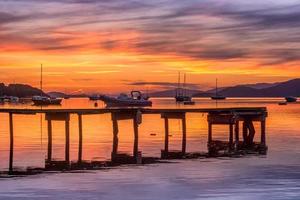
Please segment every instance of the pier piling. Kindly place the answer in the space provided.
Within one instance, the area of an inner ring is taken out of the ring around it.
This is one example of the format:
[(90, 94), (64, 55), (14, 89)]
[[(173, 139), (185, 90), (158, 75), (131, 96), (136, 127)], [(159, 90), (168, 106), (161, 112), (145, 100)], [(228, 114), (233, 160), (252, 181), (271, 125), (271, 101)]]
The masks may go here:
[(10, 146), (9, 161), (9, 174), (13, 174), (13, 165), (14, 149), (14, 136), (13, 121), (13, 113), (9, 113), (9, 123), (10, 139)]
[(78, 114), (78, 123), (79, 133), (78, 148), (78, 163), (81, 163), (82, 161), (82, 148), (83, 138), (82, 123), (82, 114)]
[(48, 138), (48, 142), (47, 155), (47, 161), (50, 162), (52, 161), (52, 122), (49, 118), (47, 121)]

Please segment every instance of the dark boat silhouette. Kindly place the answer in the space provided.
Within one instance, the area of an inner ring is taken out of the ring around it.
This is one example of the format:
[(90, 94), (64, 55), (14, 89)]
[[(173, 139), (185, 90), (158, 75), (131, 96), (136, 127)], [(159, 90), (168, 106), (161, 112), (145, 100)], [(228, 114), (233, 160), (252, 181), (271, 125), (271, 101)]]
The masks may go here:
[(43, 96), (34, 96), (33, 98), (32, 96), (32, 100), (34, 104), (34, 105), (38, 106), (43, 105), (60, 105), (62, 101), (62, 99), (54, 98), (47, 97)]
[(291, 102), (296, 102), (297, 100), (297, 98), (292, 96), (287, 96), (289, 97), (285, 97), (286, 101), (286, 102), (293, 103)]
[(99, 95), (98, 98), (100, 100), (104, 101), (104, 102), (107, 106), (108, 107), (145, 107), (152, 106), (152, 101), (148, 100), (148, 97), (143, 97), (142, 93), (139, 91), (132, 91), (131, 93), (131, 97), (126, 94), (122, 93), (117, 97), (113, 97), (105, 95)]
[(175, 90), (175, 98), (176, 102), (191, 102), (192, 98), (191, 96), (187, 95), (187, 91), (185, 87), (186, 83), (186, 74), (184, 74), (184, 78), (183, 87), (181, 87), (180, 78), (180, 73), (179, 71), (178, 78), (178, 86)]
[(60, 105), (62, 101), (62, 99), (56, 98), (51, 98), (43, 95), (42, 88), (43, 90), (43, 65), (41, 65), (40, 84), (41, 95), (37, 96), (33, 96), (32, 99), (33, 104), (37, 106), (50, 105)]
[(225, 96), (221, 95), (218, 94), (218, 79), (216, 79), (216, 83), (215, 96), (211, 96), (211, 99), (214, 100), (224, 100), (227, 98)]

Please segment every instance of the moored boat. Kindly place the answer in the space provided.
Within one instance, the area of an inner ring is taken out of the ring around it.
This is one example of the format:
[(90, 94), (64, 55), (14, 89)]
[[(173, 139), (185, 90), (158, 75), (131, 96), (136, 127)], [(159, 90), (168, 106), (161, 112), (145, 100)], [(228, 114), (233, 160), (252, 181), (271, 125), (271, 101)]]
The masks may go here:
[(58, 98), (52, 98), (45, 96), (43, 96), (43, 91), (42, 93), (43, 86), (42, 88), (43, 84), (43, 67), (41, 64), (41, 68), (40, 75), (41, 75), (40, 80), (40, 87), (41, 95), (37, 95), (32, 97), (32, 101), (34, 105), (38, 106), (51, 105), (60, 105), (62, 101), (62, 99)]
[(175, 98), (176, 102), (190, 102), (192, 101), (192, 97), (188, 95), (187, 96), (186, 81), (186, 74), (184, 74), (184, 78), (183, 87), (181, 87), (180, 77), (180, 73), (179, 71), (178, 78), (178, 86), (175, 90)]
[(117, 97), (112, 97), (105, 95), (99, 95), (99, 100), (103, 100), (107, 107), (143, 107), (152, 106), (152, 101), (148, 100), (145, 98), (143, 96), (140, 91), (132, 91), (131, 93), (131, 97), (126, 94), (122, 93)]
[(216, 79), (216, 84), (215, 95), (210, 97), (212, 98), (210, 99), (215, 100), (224, 100), (227, 98), (225, 96), (218, 94), (218, 79)]
[(297, 101), (297, 97), (289, 96), (287, 97), (285, 97), (286, 102), (293, 103), (291, 102), (296, 102)]
[(57, 98), (53, 98), (42, 96), (33, 96), (32, 99), (32, 103), (33, 101), (34, 105), (38, 106), (45, 105), (60, 105), (62, 101), (62, 99)]

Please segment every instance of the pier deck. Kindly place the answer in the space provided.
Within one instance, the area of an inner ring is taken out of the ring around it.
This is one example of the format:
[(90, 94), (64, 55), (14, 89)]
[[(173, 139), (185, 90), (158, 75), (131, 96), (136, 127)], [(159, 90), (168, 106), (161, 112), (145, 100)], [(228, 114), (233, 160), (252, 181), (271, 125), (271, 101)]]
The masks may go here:
[[(160, 115), (164, 121), (165, 127), (165, 133), (164, 148), (161, 152), (161, 159), (181, 158), (196, 157), (186, 152), (187, 140), (186, 113), (207, 113), (208, 133), (207, 138), (208, 156), (217, 156), (220, 151), (224, 151), (228, 155), (237, 154), (242, 152), (253, 151), (265, 154), (267, 149), (266, 142), (266, 127), (267, 109), (264, 107), (247, 107), (225, 108), (161, 108), (100, 108), (78, 109), (42, 108), (38, 108), (19, 109), (17, 108), (1, 108), (0, 113), (7, 113), (9, 118), (9, 140), (10, 145), (8, 173), (14, 175), (13, 159), (14, 161), (14, 136), (13, 115), (33, 115), (41, 113), (45, 115), (45, 120), (47, 120), (48, 139), (47, 158), (45, 164), (45, 169), (52, 169), (57, 168), (65, 170), (71, 169), (70, 155), (70, 115), (78, 115), (78, 130), (79, 136), (78, 153), (78, 159), (76, 163), (76, 169), (81, 167), (88, 168), (82, 161), (82, 143), (84, 135), (82, 128), (83, 124), (82, 115), (111, 114), (112, 124), (113, 129), (112, 136), (113, 140), (111, 158), (111, 163), (143, 163), (143, 159), (139, 150), (139, 126), (142, 122), (142, 115), (153, 114)], [(133, 156), (129, 157), (123, 154), (118, 154), (118, 144), (119, 140), (118, 135), (119, 130), (117, 122), (121, 120), (132, 120), (134, 140), (133, 143)], [(65, 160), (58, 162), (52, 160), (52, 121), (65, 121)], [(178, 119), (182, 121), (182, 147), (180, 151), (169, 151), (169, 119)], [(229, 141), (214, 141), (212, 128), (215, 124), (228, 126)], [(260, 142), (254, 142), (254, 136), (256, 132), (253, 122), (260, 122)], [(242, 124), (242, 141), (240, 138), (240, 124)]]

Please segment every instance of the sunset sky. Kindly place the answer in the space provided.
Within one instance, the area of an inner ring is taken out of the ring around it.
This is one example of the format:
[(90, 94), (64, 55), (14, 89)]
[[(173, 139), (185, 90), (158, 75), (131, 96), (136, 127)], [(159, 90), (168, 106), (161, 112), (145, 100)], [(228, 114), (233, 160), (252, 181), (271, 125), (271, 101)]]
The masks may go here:
[(300, 77), (300, 0), (294, 0), (175, 0), (33, 0), (0, 0), (0, 82), (9, 83), (25, 83), (38, 87), (40, 64), (44, 64), (44, 88), (48, 91), (56, 90), (65, 92), (92, 92), (96, 91), (109, 93), (139, 89), (159, 90), (171, 87), (177, 82), (178, 71), (187, 72), (187, 80), (195, 88), (204, 90), (214, 86), (215, 78), (219, 78), (221, 86), (246, 83), (282, 81)]

